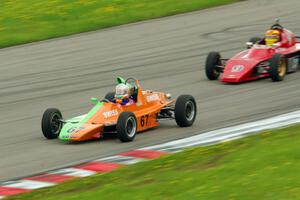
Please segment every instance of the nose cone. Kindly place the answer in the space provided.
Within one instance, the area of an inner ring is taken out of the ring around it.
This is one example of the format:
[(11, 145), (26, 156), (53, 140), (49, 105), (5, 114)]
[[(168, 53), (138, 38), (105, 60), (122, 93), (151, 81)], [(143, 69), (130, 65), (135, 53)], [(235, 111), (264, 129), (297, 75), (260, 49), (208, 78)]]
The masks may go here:
[(226, 64), (224, 71), (221, 77), (221, 82), (236, 83), (246, 81), (249, 79), (253, 70), (253, 67), (256, 66), (257, 62), (257, 61), (243, 59), (237, 59), (233, 60), (229, 60)]
[(80, 125), (79, 123), (66, 123), (62, 128), (61, 132), (60, 130), (59, 139), (62, 140), (67, 141), (72, 140), (73, 137), (72, 134), (79, 129)]
[(224, 72), (221, 77), (221, 81), (224, 82), (228, 82), (233, 83), (242, 82), (244, 78), (247, 73), (247, 72), (244, 65), (238, 64), (230, 64), (232, 65), (227, 65), (224, 70)]
[(76, 125), (68, 124), (66, 124), (61, 131), (60, 136), (59, 134), (59, 139), (67, 141), (82, 141), (100, 137), (100, 133), (101, 133), (103, 129), (103, 125), (101, 124), (84, 124), (80, 126)]
[(230, 83), (237, 83), (242, 82), (243, 78), (241, 76), (233, 75), (235, 74), (230, 74), (226, 75), (225, 73), (225, 75), (223, 74), (221, 78), (222, 83), (223, 82)]

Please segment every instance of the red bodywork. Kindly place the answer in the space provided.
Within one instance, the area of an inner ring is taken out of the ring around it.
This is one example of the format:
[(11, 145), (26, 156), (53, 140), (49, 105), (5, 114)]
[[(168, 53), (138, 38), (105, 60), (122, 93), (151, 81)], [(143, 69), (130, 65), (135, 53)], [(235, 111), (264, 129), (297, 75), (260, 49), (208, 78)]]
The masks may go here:
[[(256, 44), (251, 48), (241, 52), (237, 54), (228, 60), (223, 60), (223, 67), (224, 65), (223, 73), (220, 80), (223, 82), (233, 83), (237, 83), (249, 81), (269, 76), (268, 69), (268, 60), (272, 58), (275, 53), (279, 53), (286, 56), (287, 58), (300, 55), (300, 42), (296, 42), (296, 37), (293, 33), (286, 29), (283, 29), (281, 36), (281, 42), (277, 43), (276, 46), (272, 47), (266, 46), (264, 39)], [(258, 66), (262, 69), (258, 74), (256, 71)], [(291, 69), (288, 70), (291, 71)]]

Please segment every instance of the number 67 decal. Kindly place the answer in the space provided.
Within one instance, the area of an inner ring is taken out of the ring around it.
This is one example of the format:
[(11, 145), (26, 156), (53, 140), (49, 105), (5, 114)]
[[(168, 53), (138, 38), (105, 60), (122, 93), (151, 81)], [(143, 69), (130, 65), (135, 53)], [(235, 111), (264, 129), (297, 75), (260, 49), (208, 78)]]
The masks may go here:
[(148, 119), (149, 115), (145, 115), (141, 117), (140, 121), (141, 127), (144, 127), (146, 124), (146, 127), (148, 123)]

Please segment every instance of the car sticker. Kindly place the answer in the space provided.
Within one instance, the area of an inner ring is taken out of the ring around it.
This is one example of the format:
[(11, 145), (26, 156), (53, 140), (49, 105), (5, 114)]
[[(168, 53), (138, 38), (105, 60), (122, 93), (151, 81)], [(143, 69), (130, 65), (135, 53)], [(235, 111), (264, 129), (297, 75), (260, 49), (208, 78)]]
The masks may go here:
[(160, 99), (158, 95), (159, 94), (153, 94), (151, 95), (146, 97), (148, 103), (149, 102), (155, 101)]
[(108, 112), (103, 112), (103, 115), (105, 119), (115, 116), (119, 115), (118, 114), (118, 110), (114, 109), (115, 110), (106, 111)]
[(85, 127), (73, 127), (69, 129), (66, 131), (69, 133), (76, 133), (80, 131), (85, 129)]
[(244, 66), (242, 65), (234, 65), (231, 70), (231, 72), (239, 72), (243, 70), (244, 68)]

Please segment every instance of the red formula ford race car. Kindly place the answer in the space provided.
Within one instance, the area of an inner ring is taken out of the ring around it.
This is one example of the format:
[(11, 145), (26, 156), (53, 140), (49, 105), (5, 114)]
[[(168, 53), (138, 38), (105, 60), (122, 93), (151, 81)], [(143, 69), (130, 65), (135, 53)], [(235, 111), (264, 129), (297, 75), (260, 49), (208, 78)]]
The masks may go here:
[(299, 69), (300, 47), (299, 36), (295, 36), (292, 32), (282, 27), (277, 21), (266, 33), (264, 38), (255, 37), (250, 39), (250, 41), (246, 43), (248, 49), (237, 54), (230, 59), (222, 59), (218, 52), (210, 52), (206, 60), (205, 71), (206, 69), (206, 75), (209, 80), (216, 80), (221, 73), (220, 81), (224, 82), (231, 83), (237, 83), (255, 80), (260, 78), (269, 77), (274, 81), (282, 81), (287, 73), (294, 72)]
[(183, 127), (191, 126), (196, 118), (197, 108), (195, 99), (190, 95), (181, 95), (176, 99), (172, 99), (170, 94), (161, 92), (157, 92), (150, 90), (142, 91), (138, 80), (131, 78), (125, 80), (119, 76), (117, 79), (117, 86), (115, 92), (109, 92), (101, 101), (96, 97), (90, 99), (95, 105), (87, 114), (75, 117), (67, 120), (63, 120), (61, 112), (55, 108), (50, 108), (45, 111), (42, 118), (41, 125), (43, 135), (48, 139), (53, 139), (58, 138), (65, 141), (82, 141), (101, 138), (105, 135), (115, 134), (122, 142), (127, 142), (132, 141), (135, 137), (137, 132), (141, 132), (159, 125), (159, 121), (166, 119), (175, 119), (178, 126)]

